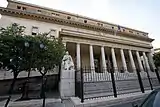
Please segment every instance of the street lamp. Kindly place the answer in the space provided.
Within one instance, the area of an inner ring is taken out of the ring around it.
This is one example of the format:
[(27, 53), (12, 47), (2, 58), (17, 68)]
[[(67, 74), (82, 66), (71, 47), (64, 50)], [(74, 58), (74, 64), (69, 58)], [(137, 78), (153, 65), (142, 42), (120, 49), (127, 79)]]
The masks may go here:
[[(46, 82), (45, 72), (43, 75), (42, 73), (42, 78), (43, 76), (42, 81), (41, 94), (40, 96), (43, 98), (43, 106), (41, 107), (45, 107), (45, 96), (46, 98), (45, 94)], [(42, 43), (40, 43), (40, 48), (46, 50), (47, 50), (47, 47)], [(43, 63), (43, 56), (41, 59), (41, 63)], [(45, 68), (43, 70), (46, 68), (42, 67)], [(41, 72), (41, 71), (40, 70), (40, 72)]]
[(27, 42), (24, 43), (25, 47), (29, 47), (29, 43)]
[(40, 46), (41, 50), (42, 49), (45, 47), (43, 43), (41, 43)]
[[(28, 91), (29, 87), (28, 84), (29, 78), (27, 76), (27, 80), (23, 83), (22, 92), (21, 100), (22, 99), (28, 99)], [(24, 54), (26, 57), (26, 51), (27, 53), (26, 48), (28, 48), (30, 46), (29, 42), (25, 41), (24, 45), (25, 47), (24, 52), (25, 50), (25, 54)], [(30, 71), (28, 71), (28, 75), (30, 75)]]

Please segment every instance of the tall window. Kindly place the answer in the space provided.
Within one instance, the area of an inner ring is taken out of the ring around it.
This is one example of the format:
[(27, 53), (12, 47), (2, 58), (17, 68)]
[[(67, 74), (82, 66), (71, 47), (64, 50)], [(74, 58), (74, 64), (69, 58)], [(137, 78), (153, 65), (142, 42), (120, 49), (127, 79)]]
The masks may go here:
[(22, 7), (23, 10), (26, 10), (26, 7)]
[(37, 35), (38, 33), (38, 27), (34, 27), (33, 25), (32, 30), (32, 35)]
[(21, 6), (17, 6), (17, 9), (21, 9)]
[(55, 38), (56, 34), (56, 30), (55, 29), (51, 29), (50, 32), (50, 36), (51, 38)]

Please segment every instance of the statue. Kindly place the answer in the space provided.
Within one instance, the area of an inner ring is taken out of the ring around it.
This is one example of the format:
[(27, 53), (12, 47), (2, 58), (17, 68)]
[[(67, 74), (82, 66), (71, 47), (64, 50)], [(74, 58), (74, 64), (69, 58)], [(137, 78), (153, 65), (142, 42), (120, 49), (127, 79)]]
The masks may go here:
[(62, 60), (62, 64), (61, 67), (62, 65), (62, 70), (74, 70), (74, 64), (72, 58), (69, 54), (68, 51), (67, 51)]
[(60, 80), (60, 86), (59, 84), (60, 94), (61, 98), (64, 99), (75, 96), (75, 75), (74, 64), (72, 58), (69, 54), (68, 51), (67, 51), (62, 60), (61, 67), (61, 71), (60, 75), (61, 73)]

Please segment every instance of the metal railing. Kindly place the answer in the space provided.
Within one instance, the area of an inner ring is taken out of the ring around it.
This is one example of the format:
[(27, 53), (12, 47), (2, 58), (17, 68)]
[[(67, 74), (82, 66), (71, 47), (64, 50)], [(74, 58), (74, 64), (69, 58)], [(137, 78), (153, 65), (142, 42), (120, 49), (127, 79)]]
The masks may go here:
[[(112, 96), (116, 97), (121, 94), (125, 94), (137, 92), (141, 92), (144, 93), (145, 91), (146, 90), (150, 88), (152, 90), (154, 89), (152, 88), (159, 86), (160, 81), (159, 74), (159, 73), (156, 69), (155, 72), (150, 73), (150, 71), (143, 72), (138, 69), (135, 69), (129, 72), (124, 70), (124, 68), (118, 69), (119, 68), (114, 68), (108, 69), (110, 68), (93, 69), (85, 67), (78, 70), (76, 70), (76, 77), (75, 75), (76, 80), (75, 93), (81, 100), (82, 103), (86, 99), (102, 97), (105, 97)], [(155, 75), (154, 77), (151, 75)]]

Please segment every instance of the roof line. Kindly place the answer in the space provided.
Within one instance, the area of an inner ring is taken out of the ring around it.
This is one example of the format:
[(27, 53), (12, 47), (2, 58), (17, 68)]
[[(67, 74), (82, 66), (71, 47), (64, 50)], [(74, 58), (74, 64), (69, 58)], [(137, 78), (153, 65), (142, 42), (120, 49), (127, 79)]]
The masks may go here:
[(16, 3), (30, 6), (39, 8), (51, 11), (60, 12), (58, 13), (66, 14), (78, 17), (84, 18), (90, 20), (96, 21), (102, 23), (104, 23), (112, 25), (119, 26), (123, 28), (128, 28), (126, 29), (137, 31), (142, 33), (146, 33), (148, 36), (148, 33), (146, 32), (135, 29), (130, 28), (116, 24), (111, 23), (104, 21), (100, 20), (85, 16), (73, 13), (60, 10), (46, 7), (34, 4), (30, 3), (28, 3), (16, 0), (7, 0), (8, 2), (12, 2)]

